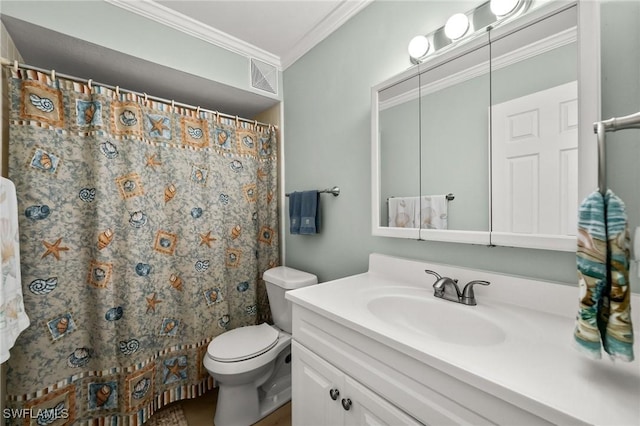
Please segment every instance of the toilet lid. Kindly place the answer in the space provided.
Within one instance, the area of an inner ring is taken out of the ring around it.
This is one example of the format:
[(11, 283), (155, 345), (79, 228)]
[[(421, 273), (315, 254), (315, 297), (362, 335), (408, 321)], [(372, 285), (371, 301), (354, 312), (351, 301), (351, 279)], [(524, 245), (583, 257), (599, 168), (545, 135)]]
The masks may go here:
[(269, 350), (277, 343), (279, 334), (277, 330), (265, 323), (262, 324), (237, 328), (224, 333), (216, 337), (209, 343), (208, 350), (208, 356), (214, 360), (224, 362), (231, 362), (240, 361), (255, 357)]

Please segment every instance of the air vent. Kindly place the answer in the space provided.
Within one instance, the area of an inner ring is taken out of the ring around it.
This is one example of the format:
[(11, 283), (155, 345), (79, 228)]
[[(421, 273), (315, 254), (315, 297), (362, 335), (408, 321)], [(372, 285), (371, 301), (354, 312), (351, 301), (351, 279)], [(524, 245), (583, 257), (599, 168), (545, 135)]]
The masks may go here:
[(251, 84), (254, 88), (268, 92), (273, 94), (277, 94), (277, 85), (278, 75), (276, 67), (267, 63), (251, 58)]

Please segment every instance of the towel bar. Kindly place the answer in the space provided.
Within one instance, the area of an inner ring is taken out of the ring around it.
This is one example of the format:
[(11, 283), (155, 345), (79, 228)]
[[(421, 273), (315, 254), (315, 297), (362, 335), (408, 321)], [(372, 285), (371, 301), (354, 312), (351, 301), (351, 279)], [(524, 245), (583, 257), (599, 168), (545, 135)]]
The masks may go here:
[[(447, 201), (451, 201), (455, 199), (455, 197), (453, 193), (450, 193), (445, 196), (445, 199), (446, 197)], [(389, 202), (389, 198), (396, 198), (394, 197), (388, 197), (386, 200), (387, 204)]]
[(606, 132), (611, 132), (626, 129), (636, 129), (640, 128), (640, 112), (623, 117), (613, 118), (597, 122), (594, 123), (594, 131), (597, 135), (598, 149), (598, 184), (599, 192), (604, 195), (606, 192), (606, 165), (605, 156), (606, 152), (605, 148)]
[[(335, 196), (337, 197), (340, 193), (340, 188), (336, 186), (334, 186), (334, 187), (326, 189), (320, 190), (318, 190), (318, 193), (330, 193)], [(289, 197), (291, 195), (290, 193), (286, 193), (285, 196)]]

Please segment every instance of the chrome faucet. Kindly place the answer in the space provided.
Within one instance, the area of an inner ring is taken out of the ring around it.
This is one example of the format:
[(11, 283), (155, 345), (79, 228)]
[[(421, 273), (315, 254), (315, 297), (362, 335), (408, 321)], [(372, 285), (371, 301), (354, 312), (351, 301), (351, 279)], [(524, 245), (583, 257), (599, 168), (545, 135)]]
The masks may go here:
[(461, 294), (459, 288), (457, 284), (458, 280), (440, 276), (437, 272), (429, 270), (425, 270), (426, 273), (436, 276), (436, 281), (433, 285), (434, 291), (434, 296), (440, 298), (447, 300), (456, 302), (460, 302)]
[(481, 280), (475, 280), (466, 284), (462, 292), (460, 290), (457, 284), (458, 280), (447, 277), (443, 277), (434, 271), (429, 270), (425, 270), (426, 273), (436, 276), (436, 281), (433, 285), (435, 297), (468, 305), (477, 305), (473, 288), (475, 284), (485, 285), (485, 286), (490, 284), (490, 282)]

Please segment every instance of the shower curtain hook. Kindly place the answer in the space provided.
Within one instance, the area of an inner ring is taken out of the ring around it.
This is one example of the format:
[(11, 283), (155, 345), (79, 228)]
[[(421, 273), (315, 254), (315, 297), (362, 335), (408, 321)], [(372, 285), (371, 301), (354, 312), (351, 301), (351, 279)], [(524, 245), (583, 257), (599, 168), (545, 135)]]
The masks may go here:
[(239, 127), (239, 118), (236, 114), (235, 118), (235, 122), (236, 128)]
[(172, 112), (175, 112), (175, 102), (172, 98), (171, 103)]
[(196, 110), (196, 114), (197, 118), (200, 118), (200, 108), (202, 107), (198, 106), (197, 106)]
[(148, 100), (148, 96), (146, 92), (143, 93), (144, 97), (144, 105), (147, 106)]
[(14, 60), (13, 67), (14, 71), (17, 72), (18, 72), (18, 60)]
[(258, 127), (258, 121), (256, 120), (254, 120), (254, 131), (257, 131)]
[(92, 90), (92, 79), (90, 79), (87, 81), (87, 85), (90, 90)]
[(52, 69), (51, 72), (51, 79), (53, 83), (56, 80), (55, 75), (56, 74), (55, 69)]
[(117, 85), (115, 89), (116, 96), (119, 98), (120, 98), (120, 89), (118, 85)]
[(216, 111), (214, 112), (215, 116), (216, 123), (220, 124), (219, 123), (219, 119), (220, 119), (219, 113), (220, 112)]

